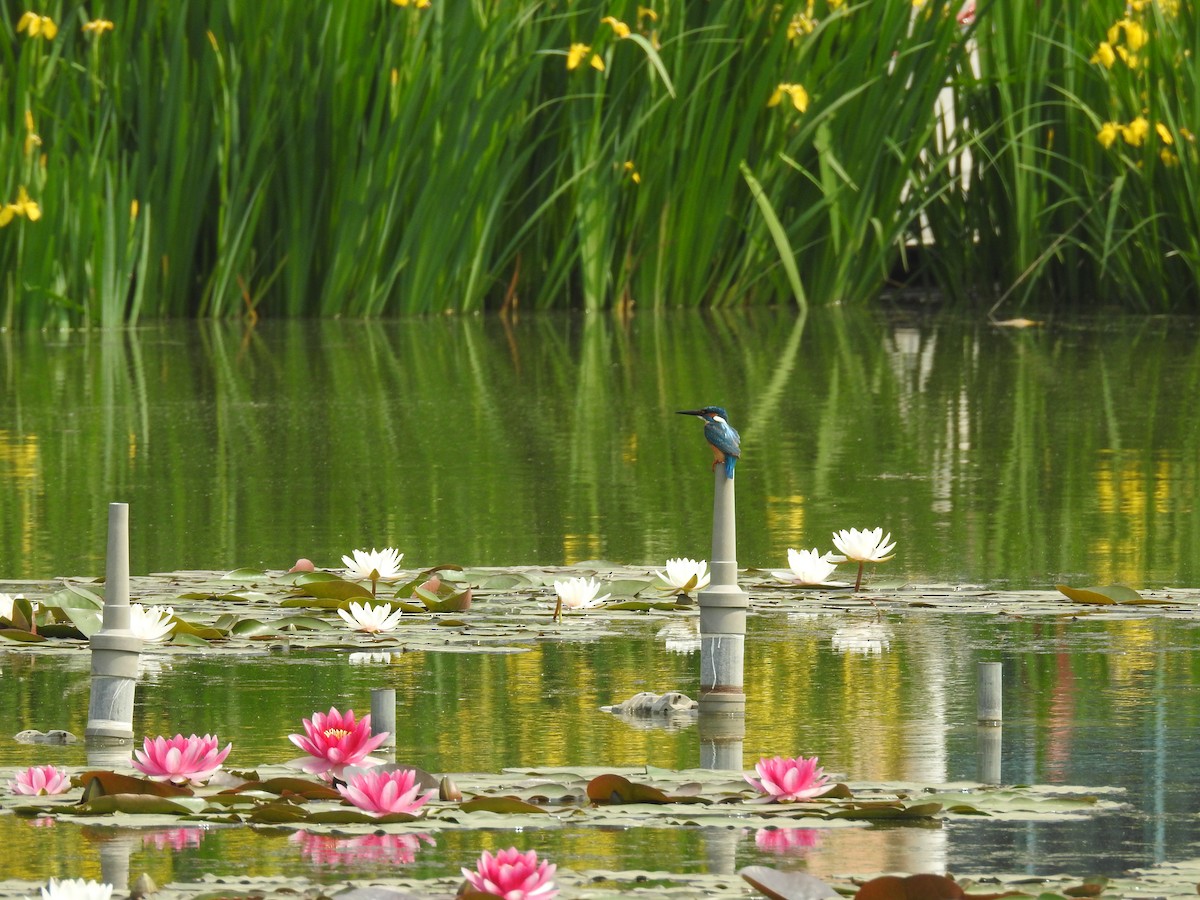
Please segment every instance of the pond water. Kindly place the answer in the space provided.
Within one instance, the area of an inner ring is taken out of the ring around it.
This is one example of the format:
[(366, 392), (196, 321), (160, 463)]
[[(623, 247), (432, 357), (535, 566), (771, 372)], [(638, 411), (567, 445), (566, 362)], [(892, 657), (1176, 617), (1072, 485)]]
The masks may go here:
[[(146, 870), (160, 883), (197, 880), (201, 875), (287, 875), (334, 883), (347, 878), (443, 875), (471, 862), (481, 849), (511, 845), (534, 846), (574, 869), (731, 872), (747, 864), (768, 864), (831, 877), (851, 870), (1106, 875), (1196, 855), (1200, 790), (1192, 776), (1200, 762), (1200, 694), (1195, 687), (1197, 621), (1191, 613), (1133, 617), (1024, 616), (983, 601), (976, 612), (914, 608), (882, 617), (790, 600), (751, 615), (747, 643), (744, 766), (768, 755), (818, 754), (831, 772), (855, 783), (955, 784), (979, 780), (982, 748), (976, 717), (975, 680), (979, 660), (1003, 661), (1005, 720), (1001, 733), (1001, 782), (1064, 786), (1105, 796), (1117, 805), (1084, 816), (954, 822), (935, 827), (867, 827), (788, 830), (559, 827), (528, 833), (439, 831), (427, 840), (408, 835), (346, 835), (188, 826), (139, 828), (130, 819), (102, 829), (0, 816), (0, 844), (10, 849), (7, 877), (37, 880), (65, 873), (99, 877), (104, 852), (126, 854), (134, 874)], [(286, 738), (314, 708), (368, 706), (371, 688), (394, 687), (399, 708), (396, 759), (439, 773), (570, 766), (696, 768), (701, 760), (701, 739), (694, 723), (674, 730), (640, 728), (597, 710), (642, 690), (681, 689), (696, 695), (698, 652), (685, 652), (695, 617), (684, 613), (609, 626), (580, 621), (578, 641), (516, 642), (517, 654), (411, 651), (206, 654), (177, 650), (147, 656), (139, 685), (134, 731), (141, 734), (214, 731), (235, 745), (228, 766), (242, 769), (286, 761), (297, 754)], [(49, 654), (18, 650), (0, 654), (2, 722), (83, 732), (87, 709), (87, 653)], [(0, 768), (48, 762), (82, 768), (87, 761), (83, 745), (52, 747), (21, 744), (0, 735)]]
[(600, 558), (628, 565), (661, 565), (668, 556), (708, 557), (711, 486), (700, 422), (673, 413), (709, 403), (724, 405), (744, 438), (738, 479), (739, 561), (744, 567), (784, 567), (788, 547), (831, 549), (830, 533), (841, 528), (882, 526), (899, 540), (898, 557), (877, 576), (888, 581), (965, 582), (1017, 588), (1122, 581), (1143, 587), (1200, 583), (1200, 346), (1194, 321), (1108, 318), (1015, 330), (973, 321), (823, 308), (804, 320), (787, 310), (757, 310), (743, 315), (529, 316), (508, 324), (497, 318), (433, 318), (391, 322), (186, 323), (118, 333), (0, 334), (0, 580), (101, 574), (108, 502), (129, 502), (133, 573), (243, 566), (285, 568), (301, 555), (329, 567), (354, 548), (397, 546), (408, 566), (562, 564)]
[[(599, 559), (654, 568), (671, 556), (708, 557), (712, 482), (699, 423), (674, 410), (721, 402), (744, 437), (737, 482), (739, 564), (750, 570), (784, 567), (788, 547), (828, 547), (832, 530), (881, 525), (899, 540), (897, 559), (869, 574), (873, 590), (909, 583), (1011, 590), (1119, 582), (1150, 588), (1200, 583), (1200, 344), (1195, 323), (1152, 319), (1057, 323), (1015, 331), (957, 319), (823, 309), (803, 320), (786, 311), (632, 318), (551, 316), (407, 321), (173, 325), (115, 334), (0, 334), (0, 592), (58, 576), (103, 574), (108, 502), (130, 503), (132, 572), (287, 566), (300, 555), (332, 568), (354, 547), (399, 547), (406, 567), (564, 565)], [(113, 853), (163, 883), (214, 874), (293, 875), (328, 883), (390, 874), (447, 875), (488, 847), (535, 846), (570, 868), (725, 873), (756, 862), (815, 873), (906, 871), (1109, 874), (1197, 856), (1200, 746), (1195, 610), (1116, 616), (1024, 615), (995, 595), (969, 612), (836, 610), (795, 599), (755, 609), (747, 642), (745, 768), (764, 755), (813, 755), (850, 782), (951, 783), (978, 779), (981, 735), (975, 723), (975, 675), (980, 660), (1002, 660), (1006, 685), (1001, 764), (1005, 783), (1077, 785), (1116, 797), (1121, 806), (1079, 819), (960, 822), (929, 828), (868, 826), (773, 834), (749, 828), (551, 828), (526, 833), (445, 831), (429, 836), (342, 836), (240, 828), (93, 828), (0, 816), (7, 878), (98, 877)], [(218, 732), (242, 767), (283, 762), (296, 754), (286, 739), (314, 709), (367, 705), (371, 687), (395, 687), (400, 711), (398, 758), (434, 772), (490, 772), (532, 766), (699, 766), (699, 728), (639, 729), (596, 710), (643, 690), (698, 690), (693, 616), (651, 614), (639, 622), (579, 630), (578, 640), (529, 642), (516, 653), (294, 651), (286, 654), (173, 651), (146, 656), (134, 719), (137, 734)], [(0, 771), (37, 762), (84, 767), (83, 746), (31, 747), (11, 740), (18, 729), (62, 727), (82, 735), (87, 713), (87, 653), (0, 648)]]

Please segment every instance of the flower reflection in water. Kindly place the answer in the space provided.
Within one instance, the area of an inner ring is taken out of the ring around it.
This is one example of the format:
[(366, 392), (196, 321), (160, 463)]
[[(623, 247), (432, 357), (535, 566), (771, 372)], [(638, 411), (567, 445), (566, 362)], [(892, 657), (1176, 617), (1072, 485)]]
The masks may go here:
[(392, 663), (392, 654), (387, 652), (354, 652), (349, 654), (348, 661), (350, 665), (386, 665)]
[(346, 837), (300, 830), (292, 834), (289, 839), (299, 845), (301, 853), (317, 866), (332, 866), (367, 863), (385, 863), (408, 864), (414, 862), (422, 843), (436, 847), (436, 840), (427, 833), (380, 833)]
[(166, 850), (177, 851), (198, 848), (205, 836), (205, 829), (200, 827), (182, 827), (176, 828), (161, 829), (147, 832), (142, 835), (142, 843), (144, 847), (151, 847), (159, 851)]
[(701, 648), (701, 639), (699, 629), (699, 619), (697, 617), (688, 619), (678, 619), (670, 621), (656, 632), (655, 638), (664, 641), (665, 649), (670, 652), (684, 654), (698, 652)]
[(763, 828), (755, 831), (755, 844), (759, 850), (784, 855), (801, 853), (820, 844), (820, 833), (818, 828)]
[(886, 624), (874, 622), (875, 623), (864, 623), (836, 629), (832, 636), (832, 647), (836, 653), (854, 653), (864, 655), (880, 655), (890, 648), (892, 631)]

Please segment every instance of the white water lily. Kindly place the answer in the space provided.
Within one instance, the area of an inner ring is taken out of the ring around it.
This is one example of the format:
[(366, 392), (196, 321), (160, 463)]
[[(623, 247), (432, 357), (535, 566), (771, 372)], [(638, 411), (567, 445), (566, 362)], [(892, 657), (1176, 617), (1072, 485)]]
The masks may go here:
[(51, 878), (48, 885), (40, 889), (43, 900), (110, 900), (114, 885), (82, 879), (59, 879)]
[(656, 575), (666, 586), (662, 589), (677, 593), (686, 594), (694, 590), (702, 590), (710, 584), (710, 575), (708, 571), (707, 561), (699, 561), (688, 558), (669, 558), (666, 563), (666, 571), (656, 571)]
[(20, 599), (24, 599), (22, 594), (18, 594), (14, 596), (4, 593), (0, 593), (0, 617), (11, 622), (13, 613), (14, 601)]
[(174, 625), (172, 619), (174, 615), (173, 608), (168, 606), (152, 606), (148, 608), (135, 603), (130, 605), (130, 630), (135, 636), (146, 642), (152, 643), (165, 642), (170, 638)]
[(404, 555), (393, 548), (386, 548), (382, 550), (374, 550), (369, 551), (354, 549), (353, 558), (343, 555), (342, 560), (352, 577), (363, 580), (380, 581), (394, 581), (400, 577), (399, 565)]
[(828, 579), (835, 569), (837, 564), (845, 559), (830, 552), (821, 555), (816, 548), (809, 550), (797, 550), (788, 548), (789, 571), (773, 570), (771, 574), (776, 578), (789, 584), (813, 586), (831, 584)]
[(555, 591), (563, 608), (572, 609), (585, 609), (600, 605), (610, 597), (612, 593), (596, 597), (602, 585), (593, 578), (577, 577), (561, 581), (555, 580), (554, 585)]
[(882, 528), (878, 527), (872, 530), (862, 530), (856, 529), (842, 530), (833, 534), (833, 544), (848, 560), (862, 563), (871, 562), (875, 563), (884, 562), (892, 558), (892, 551), (897, 543), (891, 541), (890, 533), (884, 535)]
[(370, 633), (392, 632), (399, 624), (403, 610), (398, 607), (393, 611), (388, 603), (374, 605), (350, 602), (348, 610), (339, 608), (337, 614), (354, 630)]
[(856, 529), (842, 530), (833, 534), (833, 544), (848, 560), (859, 562), (858, 573), (854, 588), (856, 592), (860, 589), (864, 564), (868, 562), (875, 563), (884, 562), (891, 559), (896, 543), (891, 541), (890, 531), (885, 536), (881, 527), (870, 530), (862, 530)]

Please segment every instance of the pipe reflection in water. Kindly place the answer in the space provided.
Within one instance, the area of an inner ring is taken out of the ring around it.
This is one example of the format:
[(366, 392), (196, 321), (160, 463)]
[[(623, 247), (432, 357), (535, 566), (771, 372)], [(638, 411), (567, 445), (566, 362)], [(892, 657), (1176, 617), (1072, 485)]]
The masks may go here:
[(977, 779), (981, 784), (990, 785), (1003, 785), (1001, 764), (1002, 754), (1002, 727), (998, 724), (982, 725), (977, 725), (977, 748), (978, 768)]

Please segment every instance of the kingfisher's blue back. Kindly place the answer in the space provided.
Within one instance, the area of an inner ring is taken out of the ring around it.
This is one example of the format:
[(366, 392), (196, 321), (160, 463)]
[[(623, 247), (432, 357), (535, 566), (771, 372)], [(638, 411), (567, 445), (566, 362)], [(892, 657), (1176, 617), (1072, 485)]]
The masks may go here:
[(695, 416), (704, 421), (704, 434), (713, 451), (714, 457), (714, 468), (719, 463), (724, 465), (726, 477), (730, 479), (734, 477), (735, 467), (740, 455), (740, 435), (727, 421), (728, 417), (725, 408), (709, 406), (699, 409), (678, 411), (679, 414)]
[(736, 464), (740, 456), (740, 434), (725, 420), (722, 409), (720, 414), (706, 420), (704, 428), (704, 433), (706, 438), (715, 451), (719, 451), (723, 459), (725, 471), (727, 478), (733, 478)]

